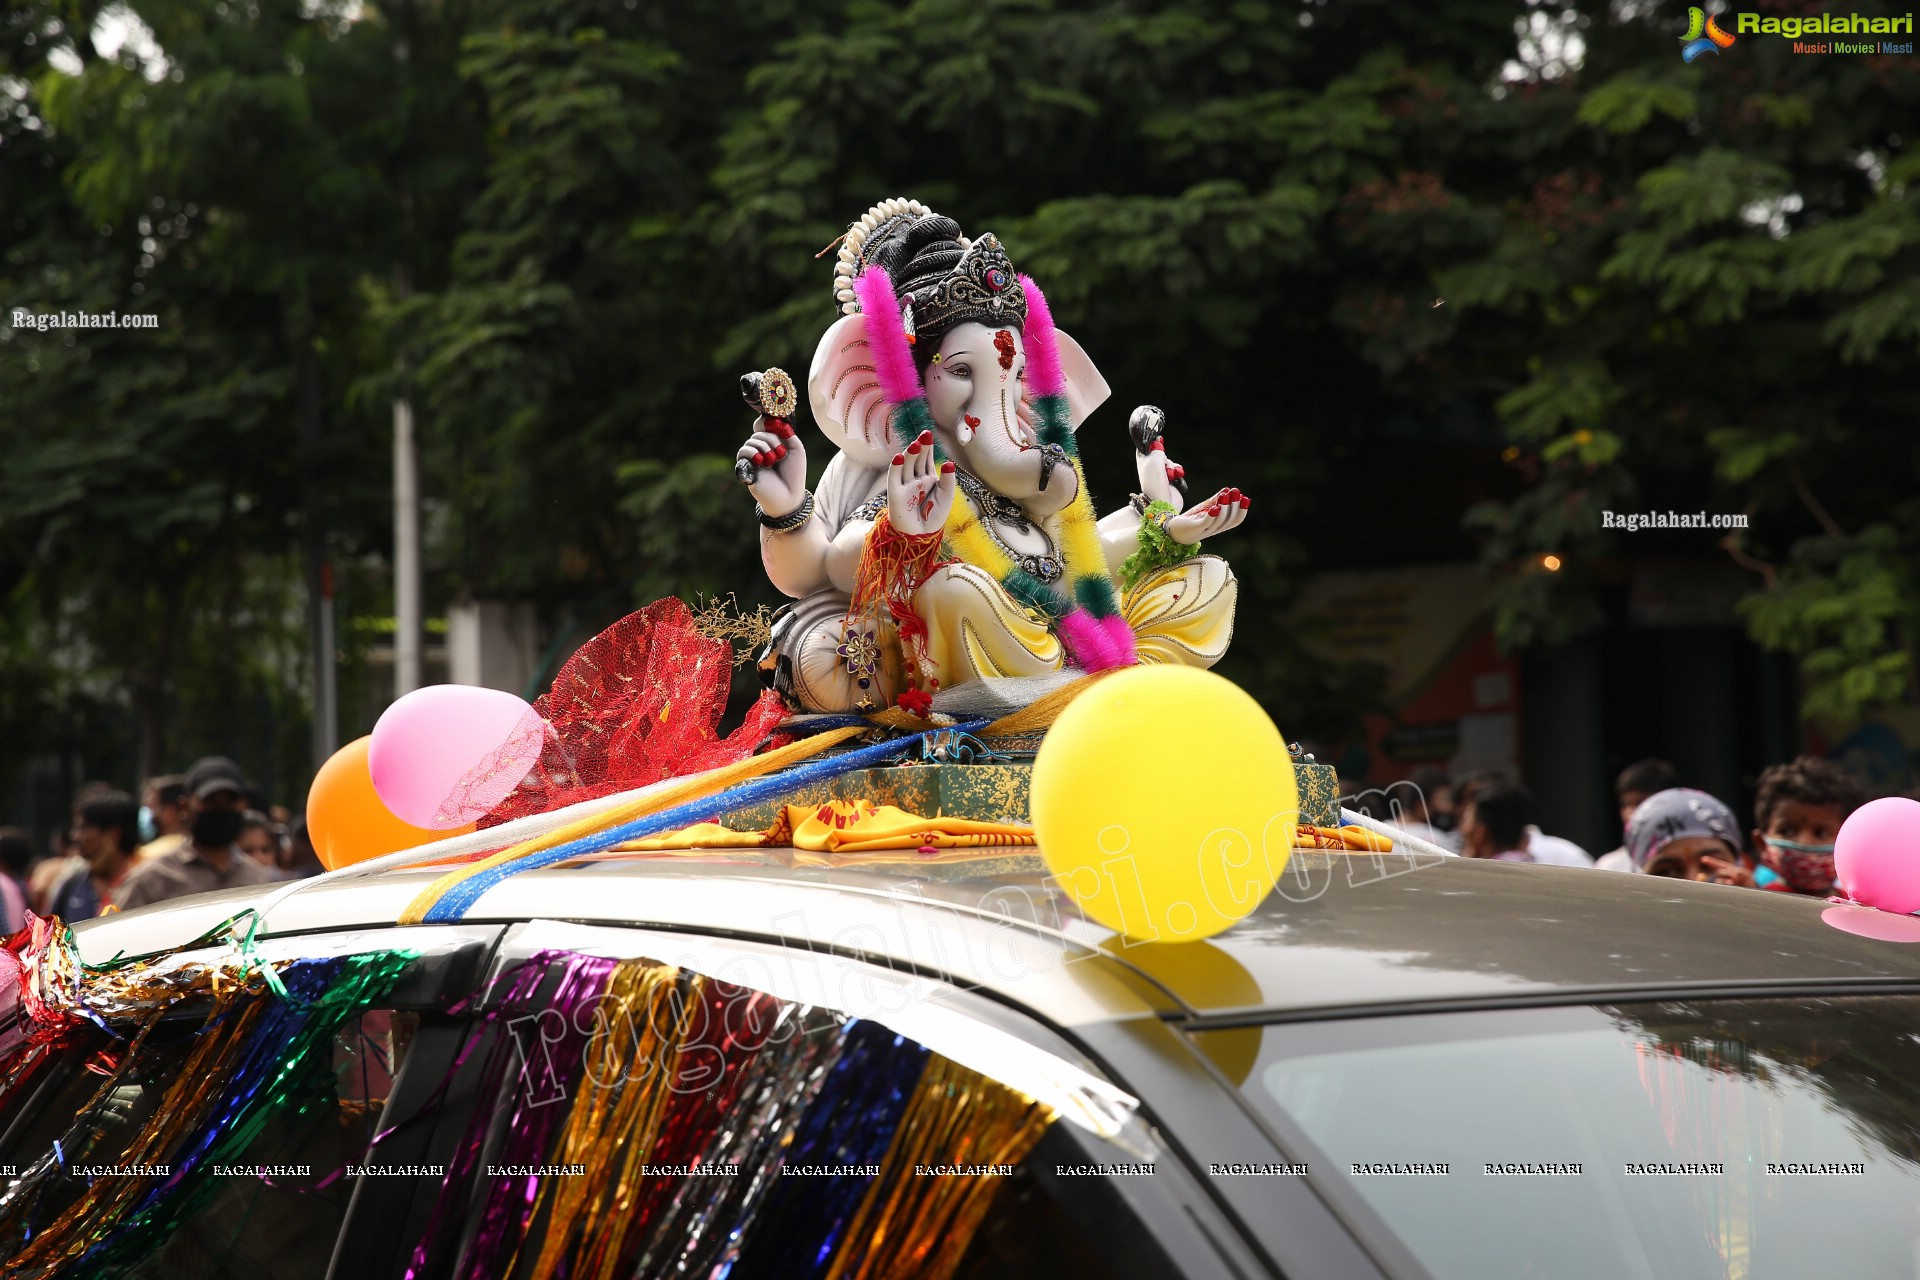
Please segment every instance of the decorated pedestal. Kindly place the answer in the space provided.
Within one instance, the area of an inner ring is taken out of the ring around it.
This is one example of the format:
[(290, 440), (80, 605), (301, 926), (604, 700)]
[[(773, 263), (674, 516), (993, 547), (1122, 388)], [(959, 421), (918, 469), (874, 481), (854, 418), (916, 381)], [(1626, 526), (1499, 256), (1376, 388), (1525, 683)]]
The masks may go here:
[[(783, 806), (865, 801), (932, 817), (945, 816), (1000, 822), (1031, 823), (1029, 790), (1032, 765), (1025, 763), (924, 764), (868, 769), (834, 777), (800, 789), (783, 798), (734, 810), (721, 819), (724, 824), (742, 832), (771, 827)], [(1329, 827), (1339, 826), (1336, 772), (1329, 764), (1295, 762), (1301, 823)]]

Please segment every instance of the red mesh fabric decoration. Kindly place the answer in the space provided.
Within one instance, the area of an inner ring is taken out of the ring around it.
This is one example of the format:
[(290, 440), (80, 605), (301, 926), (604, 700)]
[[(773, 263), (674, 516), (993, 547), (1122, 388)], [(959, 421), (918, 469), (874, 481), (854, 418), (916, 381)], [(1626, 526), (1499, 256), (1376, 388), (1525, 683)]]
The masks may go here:
[(788, 713), (777, 692), (763, 692), (737, 730), (723, 738), (718, 732), (731, 681), (733, 654), (729, 643), (700, 634), (684, 601), (667, 597), (630, 614), (583, 645), (558, 672), (551, 690), (533, 705), (553, 730), (535, 768), (480, 825), (487, 826), (746, 759)]
[(528, 707), (506, 741), (475, 764), (441, 803), (431, 826), (437, 830), (449, 830), (477, 822), (493, 811), (515, 791), (529, 771), (530, 762), (536, 763), (550, 738), (549, 729), (536, 707)]

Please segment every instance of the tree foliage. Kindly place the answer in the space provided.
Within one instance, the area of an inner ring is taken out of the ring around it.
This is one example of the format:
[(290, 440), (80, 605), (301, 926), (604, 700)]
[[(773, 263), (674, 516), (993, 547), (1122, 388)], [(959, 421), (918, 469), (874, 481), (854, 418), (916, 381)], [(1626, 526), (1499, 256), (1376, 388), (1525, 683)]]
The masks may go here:
[[(1804, 659), (1807, 711), (1847, 717), (1920, 696), (1913, 674), (1919, 649), (1920, 441), (1912, 426), (1920, 417), (1920, 207), (1912, 197), (1920, 166), (1908, 144), (1920, 95), (1912, 58), (1796, 56), (1789, 41), (1757, 36), (1689, 66), (1673, 55), (1678, 7), (1623, 21), (1611, 12), (1564, 10), (1586, 45), (1579, 73), (1515, 85), (1505, 101), (1519, 150), (1495, 239), (1437, 273), (1448, 302), (1468, 317), (1449, 359), (1510, 352), (1494, 402), (1519, 461), (1539, 478), (1519, 500), (1478, 510), (1491, 565), (1506, 574), (1500, 629), (1514, 645), (1554, 643), (1594, 624), (1593, 587), (1612, 562), (1647, 549), (1649, 535), (1608, 532), (1596, 518), (1602, 510), (1745, 513), (1751, 529), (1721, 538), (1721, 551), (1755, 575), (1743, 613), (1756, 640)], [(1550, 552), (1568, 567), (1550, 576), (1537, 567)]]
[[(1116, 396), (1081, 435), (1095, 493), (1112, 506), (1133, 486), (1122, 422), (1134, 403), (1160, 403), (1197, 487), (1239, 484), (1257, 503), (1229, 551), (1242, 579), (1240, 638), (1227, 666), (1297, 732), (1336, 733), (1379, 694), (1368, 673), (1307, 658), (1286, 626), (1307, 523), (1395, 522), (1328, 459), (1383, 454), (1409, 431), (1508, 451), (1514, 495), (1464, 513), (1502, 584), (1499, 633), (1510, 646), (1555, 644), (1600, 621), (1599, 590), (1649, 538), (1602, 529), (1600, 512), (1665, 508), (1748, 512), (1753, 527), (1718, 550), (1755, 574), (1745, 616), (1755, 638), (1805, 658), (1811, 709), (1847, 714), (1915, 695), (1920, 243), (1910, 59), (1802, 57), (1761, 36), (1689, 66), (1676, 55), (1685, 6), (1466, 0), (1440, 5), (1111, 0), (720, 0), (702, 6), (536, 0), (130, 0), (156, 51), (97, 52), (93, 0), (19, 0), (0, 19), (0, 159), (6, 171), (5, 305), (30, 310), (155, 311), (159, 330), (0, 331), (0, 560), (13, 609), (0, 686), (11, 716), (42, 717), (80, 692), (48, 693), (43, 646), (57, 633), (101, 706), (137, 706), (159, 754), (177, 754), (163, 727), (216, 719), (222, 657), (297, 631), (294, 563), (305, 485), (318, 485), (335, 559), (374, 565), (388, 542), (386, 404), (408, 393), (423, 422), (434, 596), (515, 595), (585, 616), (672, 591), (764, 599), (749, 505), (725, 463), (749, 424), (734, 387), (745, 368), (804, 369), (832, 311), (823, 249), (875, 199), (909, 194), (1003, 239), (1109, 376)], [(280, 606), (243, 605), (249, 580), (278, 575)], [(319, 448), (301, 446), (302, 415), (322, 425)]]

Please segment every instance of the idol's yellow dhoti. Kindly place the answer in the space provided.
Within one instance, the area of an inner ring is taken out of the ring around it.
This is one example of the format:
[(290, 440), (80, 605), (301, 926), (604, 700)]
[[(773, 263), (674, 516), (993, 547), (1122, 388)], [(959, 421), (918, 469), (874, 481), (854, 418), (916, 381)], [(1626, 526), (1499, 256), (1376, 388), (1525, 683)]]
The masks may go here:
[(1237, 582), (1227, 562), (1218, 556), (1200, 555), (1175, 565), (1154, 571), (1122, 593), (1122, 613), (1135, 635), (1137, 652), (1142, 663), (1167, 663), (1210, 667), (1224, 656), (1232, 637), (1237, 597)]
[[(1068, 658), (1044, 616), (1017, 603), (985, 570), (962, 562), (938, 568), (913, 595), (914, 610), (926, 624), (931, 673), (944, 688), (983, 677), (1034, 676), (1060, 670)], [(904, 685), (898, 645), (890, 630), (856, 618), (850, 625), (845, 615), (849, 599), (843, 592), (822, 591), (798, 603), (782, 627), (778, 643), (793, 659), (795, 690), (805, 705), (827, 711), (878, 710), (891, 704)], [(1209, 667), (1223, 656), (1231, 640), (1238, 585), (1227, 562), (1217, 556), (1201, 555), (1151, 573), (1121, 594), (1122, 613), (1134, 634), (1142, 663), (1173, 663)]]
[(935, 676), (943, 688), (981, 677), (1029, 676), (1058, 670), (1066, 661), (1062, 644), (1049, 628), (1043, 615), (1025, 608), (1012, 599), (989, 573), (971, 564), (959, 563), (938, 567), (913, 596), (914, 611), (928, 624), (927, 648)]

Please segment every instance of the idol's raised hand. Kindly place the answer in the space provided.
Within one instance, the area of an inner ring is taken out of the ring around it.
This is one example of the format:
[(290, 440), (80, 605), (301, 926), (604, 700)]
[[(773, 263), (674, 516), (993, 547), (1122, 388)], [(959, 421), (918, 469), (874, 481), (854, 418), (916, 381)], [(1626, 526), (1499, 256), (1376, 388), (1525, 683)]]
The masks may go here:
[(903, 452), (894, 456), (887, 473), (888, 521), (895, 530), (905, 535), (918, 535), (936, 532), (944, 528), (953, 504), (956, 484), (955, 466), (952, 462), (936, 463), (934, 455), (934, 438), (931, 432), (924, 433)]

